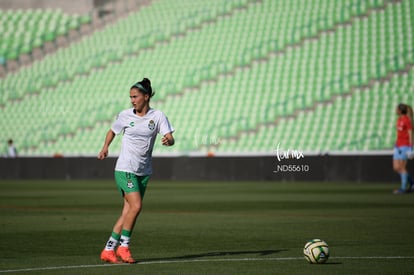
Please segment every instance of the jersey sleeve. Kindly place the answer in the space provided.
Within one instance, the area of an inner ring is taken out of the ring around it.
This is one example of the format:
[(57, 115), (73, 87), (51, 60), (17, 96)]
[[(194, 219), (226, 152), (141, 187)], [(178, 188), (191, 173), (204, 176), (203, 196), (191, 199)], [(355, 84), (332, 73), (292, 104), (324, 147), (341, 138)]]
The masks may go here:
[(122, 111), (116, 118), (111, 127), (111, 130), (117, 135), (121, 133), (125, 128), (124, 123), (124, 117)]
[(159, 126), (159, 133), (164, 136), (165, 135), (169, 133), (173, 133), (175, 131), (171, 124), (170, 123), (166, 115), (162, 113), (161, 114)]

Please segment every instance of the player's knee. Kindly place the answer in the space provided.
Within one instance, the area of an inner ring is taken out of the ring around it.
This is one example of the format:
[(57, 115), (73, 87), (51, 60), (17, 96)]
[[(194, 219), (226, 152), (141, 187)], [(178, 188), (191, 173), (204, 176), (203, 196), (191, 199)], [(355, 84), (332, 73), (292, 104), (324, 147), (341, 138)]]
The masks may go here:
[(400, 163), (397, 162), (393, 164), (393, 167), (394, 171), (398, 173), (401, 172), (401, 167)]
[(141, 202), (133, 202), (135, 203), (130, 203), (129, 208), (129, 212), (136, 213), (134, 214), (139, 214), (139, 213), (141, 210), (142, 206)]

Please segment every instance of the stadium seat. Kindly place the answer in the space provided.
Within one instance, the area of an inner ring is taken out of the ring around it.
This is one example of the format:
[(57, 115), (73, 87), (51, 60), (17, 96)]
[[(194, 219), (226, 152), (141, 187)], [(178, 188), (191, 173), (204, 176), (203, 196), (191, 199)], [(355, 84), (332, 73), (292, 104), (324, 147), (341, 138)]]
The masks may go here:
[[(273, 153), (278, 141), (287, 147), (312, 151), (329, 150), (378, 150), (391, 148), (392, 140), (393, 106), (400, 101), (412, 102), (412, 93), (407, 93), (414, 74), (398, 75), (413, 62), (412, 27), (410, 22), (412, 7), (411, 2), (359, 1), (285, 1), (224, 1), (181, 1), (177, 4), (161, 0), (152, 3), (71, 45), (56, 52), (0, 80), (0, 126), (9, 129), (7, 136), (22, 136), (16, 142), (23, 155), (51, 155), (57, 152), (67, 155), (95, 155), (102, 145), (105, 129), (109, 128), (117, 112), (129, 106), (128, 90), (133, 83), (143, 77), (150, 77), (156, 93), (150, 104), (165, 112), (176, 129), (176, 145), (172, 148), (163, 147), (157, 141), (154, 151), (161, 154), (217, 151), (222, 152)], [(34, 43), (39, 46), (47, 40), (53, 43), (58, 35), (64, 35), (68, 30), (90, 22), (88, 17), (69, 17), (60, 11), (48, 11), (43, 15), (39, 13), (26, 21), (42, 30), (42, 35), (23, 39), (23, 46), (14, 53), (27, 53)], [(29, 102), (33, 118), (29, 122), (13, 111), (27, 106)], [(25, 12), (11, 13), (13, 21), (25, 16)], [(14, 44), (13, 40), (0, 45), (0, 52)], [(28, 136), (34, 129), (41, 129), (41, 135)], [(114, 145), (113, 155), (119, 151), (119, 140)], [(18, 123), (26, 130), (16, 129), (9, 126)], [(364, 108), (366, 101), (376, 108)], [(365, 136), (358, 135), (364, 129), (368, 129)], [(387, 94), (387, 104), (380, 97)], [(365, 128), (357, 124), (362, 121)], [(382, 113), (376, 110), (388, 110)]]

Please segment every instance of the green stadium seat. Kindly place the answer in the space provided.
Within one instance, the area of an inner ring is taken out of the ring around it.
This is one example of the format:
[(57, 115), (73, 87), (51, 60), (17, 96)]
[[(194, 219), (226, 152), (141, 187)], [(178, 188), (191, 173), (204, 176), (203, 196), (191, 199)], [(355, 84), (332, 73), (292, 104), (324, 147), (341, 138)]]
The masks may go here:
[[(90, 15), (85, 15), (81, 16), (77, 15), (65, 15), (61, 10), (30, 10), (10, 10), (3, 13), (0, 20), (0, 27), (7, 32), (2, 33), (2, 39), (0, 42), (0, 46), (2, 50), (2, 55), (5, 59), (5, 63), (12, 60), (17, 60), (23, 54), (30, 54), (34, 48), (43, 46), (45, 42), (52, 42), (56, 40), (57, 35), (66, 35), (68, 31), (66, 25), (68, 21), (75, 22), (78, 29), (81, 24), (88, 24), (90, 21)], [(71, 26), (70, 22), (68, 25)]]
[[(377, 150), (390, 148), (393, 135), (383, 129), (392, 129), (393, 112), (381, 114), (373, 110), (392, 110), (398, 101), (413, 101), (412, 94), (406, 92), (413, 80), (413, 74), (396, 78), (397, 73), (413, 62), (410, 16), (413, 9), (410, 2), (369, 1), (365, 3), (350, 1), (278, 1), (181, 1), (177, 4), (162, 0), (152, 3), (79, 41), (14, 74), (0, 80), (0, 127), (23, 120), (20, 116), (8, 116), (6, 121), (4, 114), (27, 105), (28, 100), (35, 102), (31, 108), (31, 113), (36, 114), (31, 122), (22, 122), (28, 130), (42, 129), (42, 135), (35, 138), (22, 138), (18, 144), (23, 154), (52, 154), (59, 150), (68, 155), (95, 155), (100, 148), (105, 132), (110, 126), (117, 112), (129, 106), (128, 89), (138, 78), (146, 76), (152, 80), (156, 93), (150, 104), (165, 112), (177, 130), (175, 134), (177, 142), (173, 148), (166, 148), (156, 143), (155, 152), (186, 154), (190, 152), (253, 152), (272, 153), (278, 140), (288, 147), (312, 151), (323, 150)], [(90, 22), (88, 18), (70, 17), (60, 12), (49, 11), (44, 19), (40, 13), (33, 24), (45, 31), (52, 30), (53, 36), (64, 35), (68, 30)], [(46, 36), (22, 38), (25, 48), (19, 46), (17, 53), (30, 53), (30, 47), (43, 45)], [(369, 131), (363, 138), (357, 121), (362, 121)], [(374, 85), (379, 77), (391, 76), (390, 81)], [(14, 44), (13, 40), (0, 46), (0, 52)], [(28, 134), (12, 130), (11, 135), (24, 137)], [(119, 149), (120, 138), (113, 144), (115, 155)], [(376, 108), (363, 108), (364, 102), (369, 102)], [(63, 103), (67, 103), (64, 109), (55, 108)], [(387, 104), (380, 97), (387, 94)], [(350, 24), (337, 26), (342, 21)], [(98, 97), (100, 108), (95, 105)], [(12, 16), (24, 16), (23, 12)], [(36, 141), (39, 149), (33, 148)]]

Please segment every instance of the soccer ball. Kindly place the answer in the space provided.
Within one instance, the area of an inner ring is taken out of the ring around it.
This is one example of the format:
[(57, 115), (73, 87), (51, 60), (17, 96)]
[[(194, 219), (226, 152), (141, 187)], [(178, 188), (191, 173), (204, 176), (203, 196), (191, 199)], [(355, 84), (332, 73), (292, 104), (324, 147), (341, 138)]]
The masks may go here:
[(320, 239), (313, 239), (311, 240), (305, 244), (303, 252), (304, 254), (305, 259), (310, 263), (320, 263), (318, 264), (324, 263), (328, 260), (329, 256), (329, 249), (328, 244), (324, 241)]

